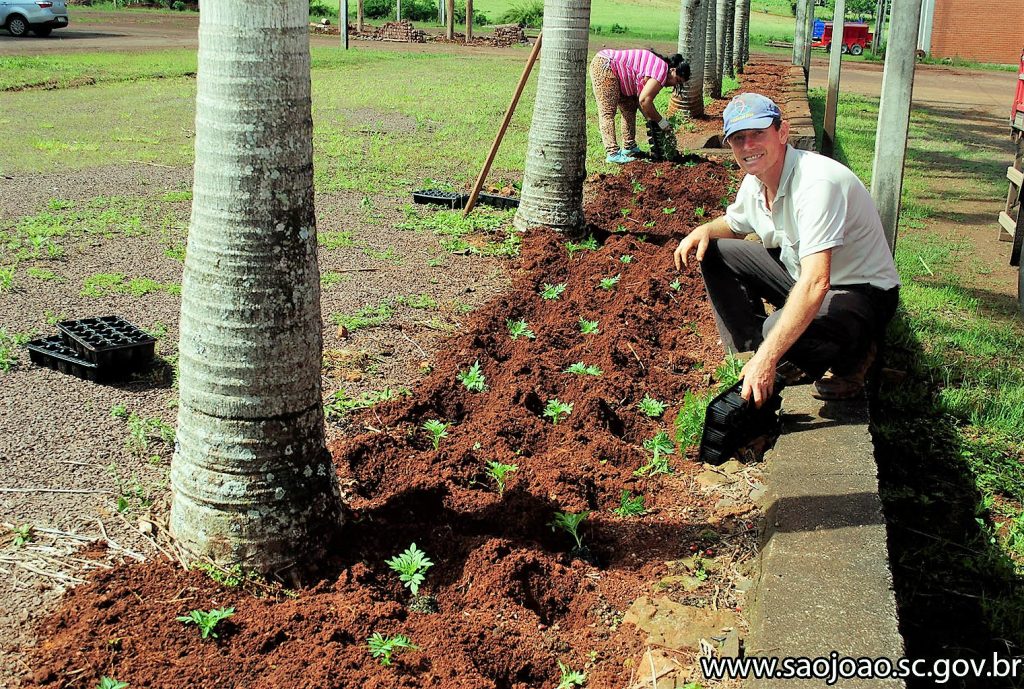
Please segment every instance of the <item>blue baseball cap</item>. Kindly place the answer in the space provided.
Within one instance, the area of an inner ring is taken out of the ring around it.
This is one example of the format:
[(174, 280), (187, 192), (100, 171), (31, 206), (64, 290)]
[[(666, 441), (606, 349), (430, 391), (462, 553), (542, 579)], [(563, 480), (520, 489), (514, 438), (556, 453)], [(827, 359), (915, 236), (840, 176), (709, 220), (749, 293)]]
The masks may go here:
[(768, 127), (777, 119), (781, 119), (781, 113), (778, 107), (771, 99), (756, 93), (743, 93), (733, 98), (723, 112), (724, 136), (726, 140), (733, 134), (738, 131), (750, 129), (763, 129)]

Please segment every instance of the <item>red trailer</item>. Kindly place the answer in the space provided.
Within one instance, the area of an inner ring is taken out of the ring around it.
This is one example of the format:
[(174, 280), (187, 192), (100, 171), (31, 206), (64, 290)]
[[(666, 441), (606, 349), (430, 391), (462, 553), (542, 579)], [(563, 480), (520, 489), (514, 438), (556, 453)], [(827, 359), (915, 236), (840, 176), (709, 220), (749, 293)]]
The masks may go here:
[[(853, 55), (861, 55), (872, 38), (872, 34), (868, 30), (868, 25), (864, 23), (844, 23), (842, 53), (849, 53)], [(825, 22), (823, 34), (820, 39), (811, 43), (812, 47), (824, 48), (827, 52), (831, 50), (833, 31), (833, 22)]]

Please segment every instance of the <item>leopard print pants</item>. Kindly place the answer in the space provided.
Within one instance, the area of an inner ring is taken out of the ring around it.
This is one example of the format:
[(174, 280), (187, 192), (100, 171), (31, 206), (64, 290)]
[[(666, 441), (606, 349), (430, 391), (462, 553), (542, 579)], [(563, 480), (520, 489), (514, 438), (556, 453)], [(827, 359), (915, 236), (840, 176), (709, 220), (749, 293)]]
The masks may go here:
[(621, 93), (618, 79), (610, 67), (607, 58), (595, 56), (590, 65), (590, 74), (598, 112), (600, 132), (604, 148), (609, 155), (617, 153), (619, 149), (616, 139), (614, 118), (617, 110), (621, 110), (623, 120), (622, 125), (623, 148), (627, 149), (636, 148), (636, 116), (639, 105), (637, 96), (626, 96)]

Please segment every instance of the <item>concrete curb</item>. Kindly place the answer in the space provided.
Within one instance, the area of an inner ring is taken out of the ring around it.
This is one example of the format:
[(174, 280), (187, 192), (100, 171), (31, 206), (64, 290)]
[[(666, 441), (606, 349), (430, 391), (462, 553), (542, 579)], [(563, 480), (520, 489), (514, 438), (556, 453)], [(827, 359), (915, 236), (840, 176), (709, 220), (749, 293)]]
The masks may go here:
[[(746, 656), (826, 658), (834, 651), (841, 657), (898, 659), (904, 655), (888, 561), (886, 526), (878, 493), (877, 473), (865, 402), (824, 403), (810, 397), (810, 386), (788, 388), (783, 395), (784, 432), (765, 463), (768, 490), (762, 502), (766, 517), (759, 558), (759, 568), (749, 612), (750, 631), (746, 646)], [(903, 689), (903, 680), (846, 679), (835, 685), (850, 689), (874, 688)], [(790, 687), (793, 680), (750, 680), (743, 685), (751, 689)], [(827, 686), (824, 681), (806, 680), (800, 686)]]

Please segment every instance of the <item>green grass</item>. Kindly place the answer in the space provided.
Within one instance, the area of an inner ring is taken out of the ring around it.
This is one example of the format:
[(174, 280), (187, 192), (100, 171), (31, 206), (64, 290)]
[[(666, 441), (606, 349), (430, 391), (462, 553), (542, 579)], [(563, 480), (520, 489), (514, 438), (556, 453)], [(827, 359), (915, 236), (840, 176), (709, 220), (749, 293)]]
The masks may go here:
[(123, 274), (117, 273), (99, 273), (88, 276), (83, 281), (81, 295), (95, 298), (116, 294), (124, 294), (136, 297), (140, 297), (163, 291), (173, 295), (180, 295), (180, 283), (162, 283), (146, 277), (128, 278)]

